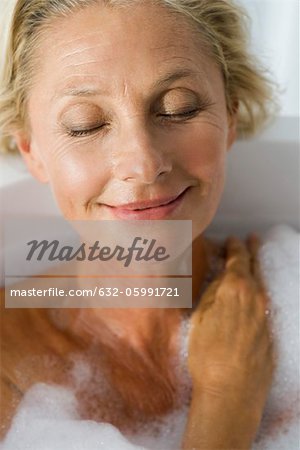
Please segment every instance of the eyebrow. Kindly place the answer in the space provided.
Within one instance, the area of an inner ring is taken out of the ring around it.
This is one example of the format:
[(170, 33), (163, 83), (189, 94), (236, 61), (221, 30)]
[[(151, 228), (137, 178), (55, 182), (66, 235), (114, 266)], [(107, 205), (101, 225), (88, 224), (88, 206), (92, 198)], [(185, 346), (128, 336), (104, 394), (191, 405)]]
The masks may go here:
[[(155, 82), (152, 87), (154, 90), (173, 83), (178, 80), (188, 78), (192, 76), (198, 76), (201, 72), (189, 69), (179, 69), (168, 73), (161, 79)], [(65, 89), (61, 92), (56, 92), (54, 98), (57, 98), (61, 93), (63, 97), (68, 96), (82, 97), (86, 97), (104, 94), (107, 94), (107, 91), (100, 89), (93, 88), (87, 87), (70, 87)]]
[(178, 69), (178, 70), (167, 73), (163, 78), (155, 82), (153, 88), (158, 88), (168, 84), (171, 84), (176, 81), (181, 79), (188, 78), (192, 76), (198, 76), (200, 72), (201, 71), (197, 71), (190, 69)]

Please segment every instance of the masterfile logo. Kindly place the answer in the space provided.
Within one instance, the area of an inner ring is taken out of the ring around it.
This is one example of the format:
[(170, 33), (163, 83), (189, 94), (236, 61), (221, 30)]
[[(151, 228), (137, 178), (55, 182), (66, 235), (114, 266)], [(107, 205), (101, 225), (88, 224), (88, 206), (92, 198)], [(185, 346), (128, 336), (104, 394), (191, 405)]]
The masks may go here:
[[(170, 254), (166, 254), (166, 248), (163, 246), (157, 246), (156, 238), (149, 241), (140, 237), (135, 237), (131, 245), (127, 249), (117, 244), (114, 249), (107, 246), (100, 246), (99, 240), (90, 246), (85, 243), (80, 244), (78, 247), (66, 246), (60, 246), (59, 240), (54, 240), (50, 242), (46, 240), (41, 241), (33, 240), (26, 244), (31, 248), (26, 258), (27, 262), (35, 256), (38, 262), (45, 258), (51, 261), (59, 260), (60, 261), (70, 261), (74, 260), (81, 261), (108, 261), (114, 259), (124, 262), (124, 267), (128, 267), (133, 258), (137, 261), (148, 261), (153, 259), (158, 262), (170, 258)], [(142, 243), (139, 245), (139, 240)]]
[[(50, 307), (54, 308), (91, 307), (192, 307), (192, 226), (190, 221), (67, 221), (62, 218), (10, 219), (5, 225), (5, 267), (6, 307)], [(20, 220), (23, 228), (20, 236)]]

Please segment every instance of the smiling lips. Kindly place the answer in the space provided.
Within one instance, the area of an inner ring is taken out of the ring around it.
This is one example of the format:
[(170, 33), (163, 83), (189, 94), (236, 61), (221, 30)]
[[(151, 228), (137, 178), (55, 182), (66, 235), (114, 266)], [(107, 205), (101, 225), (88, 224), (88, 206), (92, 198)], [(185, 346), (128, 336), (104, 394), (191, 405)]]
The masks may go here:
[(180, 205), (187, 192), (191, 188), (186, 188), (178, 194), (171, 197), (147, 201), (142, 201), (129, 203), (116, 206), (104, 205), (106, 207), (113, 213), (113, 215), (121, 219), (142, 219), (146, 220), (157, 219), (162, 219), (169, 214), (176, 208)]

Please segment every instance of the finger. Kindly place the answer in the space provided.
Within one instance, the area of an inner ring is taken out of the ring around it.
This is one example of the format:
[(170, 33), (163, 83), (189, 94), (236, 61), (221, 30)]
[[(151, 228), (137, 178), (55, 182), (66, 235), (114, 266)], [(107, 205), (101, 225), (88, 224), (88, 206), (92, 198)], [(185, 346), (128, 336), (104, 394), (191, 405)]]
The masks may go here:
[(226, 254), (225, 271), (230, 271), (238, 273), (246, 274), (250, 274), (250, 256), (246, 246), (241, 240), (232, 236), (227, 239), (226, 244)]
[(259, 251), (261, 246), (261, 242), (259, 236), (253, 233), (248, 237), (247, 241), (247, 245), (251, 257), (250, 262), (251, 260), (251, 269), (250, 269), (260, 289), (265, 292), (266, 290), (261, 271), (259, 259)]

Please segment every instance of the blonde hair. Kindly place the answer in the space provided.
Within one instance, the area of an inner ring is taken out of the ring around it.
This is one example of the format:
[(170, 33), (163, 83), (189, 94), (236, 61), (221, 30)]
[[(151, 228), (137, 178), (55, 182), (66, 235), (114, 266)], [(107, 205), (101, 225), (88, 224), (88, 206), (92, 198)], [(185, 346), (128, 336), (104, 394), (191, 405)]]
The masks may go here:
[[(248, 52), (248, 19), (244, 10), (236, 5), (230, 0), (156, 0), (155, 2), (187, 17), (196, 25), (205, 41), (209, 44), (215, 58), (220, 67), (224, 78), (226, 99), (228, 112), (232, 114), (238, 104), (238, 136), (243, 137), (252, 135), (265, 125), (274, 112), (276, 104), (274, 100), (273, 85), (267, 77), (267, 73), (253, 56)], [(12, 150), (16, 147), (11, 137), (12, 133), (26, 127), (26, 100), (33, 79), (36, 50), (39, 44), (42, 32), (50, 25), (52, 20), (58, 17), (67, 17), (71, 12), (88, 6), (95, 3), (101, 3), (106, 6), (128, 6), (133, 0), (17, 0), (12, 16), (6, 49), (5, 60), (0, 83), (0, 146), (7, 150)]]

